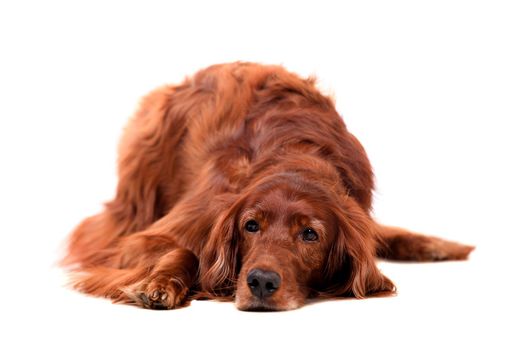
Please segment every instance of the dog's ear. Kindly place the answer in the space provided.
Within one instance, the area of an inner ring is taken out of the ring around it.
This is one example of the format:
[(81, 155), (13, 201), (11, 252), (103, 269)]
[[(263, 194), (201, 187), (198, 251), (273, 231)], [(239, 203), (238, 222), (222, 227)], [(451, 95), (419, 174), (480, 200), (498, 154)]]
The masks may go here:
[(353, 199), (346, 197), (341, 201), (341, 206), (335, 208), (335, 213), (338, 229), (337, 236), (331, 248), (326, 266), (326, 275), (328, 279), (327, 293), (334, 295), (352, 295), (358, 298), (363, 298), (370, 295), (379, 294), (392, 294), (395, 290), (394, 284), (380, 272), (375, 262), (376, 234), (372, 220), (359, 206)]
[(201, 288), (205, 294), (216, 296), (223, 296), (231, 294), (235, 287), (235, 282), (239, 267), (238, 259), (239, 243), (239, 234), (237, 226), (237, 222), (238, 216), (243, 204), (244, 200), (236, 197), (230, 200), (231, 205), (222, 211), (212, 228), (208, 239), (200, 256), (200, 265), (199, 278)]

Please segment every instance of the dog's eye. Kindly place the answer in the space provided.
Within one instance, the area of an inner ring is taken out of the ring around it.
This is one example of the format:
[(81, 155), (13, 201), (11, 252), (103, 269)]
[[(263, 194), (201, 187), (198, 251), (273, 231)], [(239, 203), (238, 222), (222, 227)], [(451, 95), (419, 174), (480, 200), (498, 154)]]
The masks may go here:
[(245, 225), (245, 229), (249, 232), (255, 232), (259, 231), (259, 225), (257, 221), (253, 220), (248, 220)]
[(318, 235), (316, 232), (316, 231), (311, 228), (305, 228), (302, 233), (302, 239), (305, 241), (317, 241), (318, 239)]

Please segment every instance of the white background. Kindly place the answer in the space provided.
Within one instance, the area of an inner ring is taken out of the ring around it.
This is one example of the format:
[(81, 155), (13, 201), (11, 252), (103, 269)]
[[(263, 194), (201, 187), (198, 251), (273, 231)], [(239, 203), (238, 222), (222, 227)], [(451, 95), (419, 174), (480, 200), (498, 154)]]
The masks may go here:
[[(108, 2), (3, 1), (0, 5), (0, 183), (1, 348), (97, 349), (220, 348), (270, 349), (293, 348), (347, 349), (368, 348), (439, 349), (478, 348), (523, 349), (524, 233), (525, 14), (523, 1), (417, 1), (308, 2), (260, 1), (197, 3), (182, 6), (173, 2)], [(362, 141), (375, 168), (378, 188), (375, 198), (375, 215), (380, 221), (476, 245), (477, 249), (468, 262), (431, 264), (397, 264), (380, 262), (381, 269), (399, 286), (398, 297), (314, 303), (296, 311), (280, 313), (242, 313), (230, 303), (194, 302), (189, 308), (165, 312), (146, 311), (84, 296), (63, 287), (65, 276), (55, 266), (64, 238), (83, 217), (94, 213), (114, 194), (116, 147), (121, 130), (142, 95), (163, 83), (176, 83), (206, 65), (236, 60), (281, 64), (302, 75), (317, 74), (321, 90), (333, 95), (350, 130)]]

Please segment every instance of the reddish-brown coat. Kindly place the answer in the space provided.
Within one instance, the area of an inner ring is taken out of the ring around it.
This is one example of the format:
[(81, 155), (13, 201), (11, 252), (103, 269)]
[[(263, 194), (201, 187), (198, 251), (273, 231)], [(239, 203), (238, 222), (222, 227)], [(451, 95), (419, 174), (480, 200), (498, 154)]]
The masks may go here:
[[(360, 298), (377, 293), (388, 294), (394, 292), (394, 286), (377, 268), (374, 259), (377, 254), (392, 259), (426, 260), (464, 259), (473, 248), (379, 225), (370, 216), (373, 185), (372, 169), (363, 147), (347, 130), (332, 101), (317, 90), (313, 79), (302, 79), (278, 66), (267, 66), (250, 63), (234, 63), (211, 66), (179, 85), (160, 88), (146, 97), (125, 131), (119, 150), (119, 181), (115, 199), (108, 203), (104, 211), (83, 221), (72, 234), (64, 263), (79, 273), (73, 278), (76, 288), (88, 293), (150, 308), (173, 308), (185, 303), (189, 295), (219, 298), (235, 298), (239, 309), (290, 309), (302, 305), (308, 296), (354, 296)], [(246, 283), (247, 272), (254, 267), (275, 271), (282, 277), (282, 285), (271, 297), (263, 301), (254, 299)], [(317, 242), (305, 242), (299, 236), (305, 227), (314, 227), (320, 237)], [(261, 228), (257, 233), (244, 232), (244, 222), (257, 218)]]

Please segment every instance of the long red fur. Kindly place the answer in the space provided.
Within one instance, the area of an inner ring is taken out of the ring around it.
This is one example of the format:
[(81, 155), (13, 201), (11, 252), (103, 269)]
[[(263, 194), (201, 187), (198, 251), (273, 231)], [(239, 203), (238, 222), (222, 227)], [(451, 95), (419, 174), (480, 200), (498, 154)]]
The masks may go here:
[(329, 225), (334, 228), (334, 237), (323, 253), (325, 280), (316, 280), (319, 294), (365, 296), (380, 293), (392, 293), (396, 287), (375, 267), (374, 256), (402, 260), (428, 261), (467, 258), (472, 247), (377, 224), (370, 215), (373, 186), (372, 168), (361, 144), (346, 128), (331, 99), (316, 90), (314, 79), (303, 79), (279, 66), (268, 66), (250, 63), (233, 63), (212, 66), (199, 72), (179, 85), (162, 87), (146, 96), (125, 130), (119, 149), (118, 173), (119, 181), (114, 200), (107, 203), (103, 212), (85, 219), (72, 233), (63, 263), (73, 271), (73, 285), (83, 292), (145, 307), (171, 308), (183, 305), (192, 292), (209, 297), (233, 296), (238, 286), (242, 249), (236, 221), (248, 199), (264, 184), (282, 189), (291, 186), (322, 210), (329, 211)]

